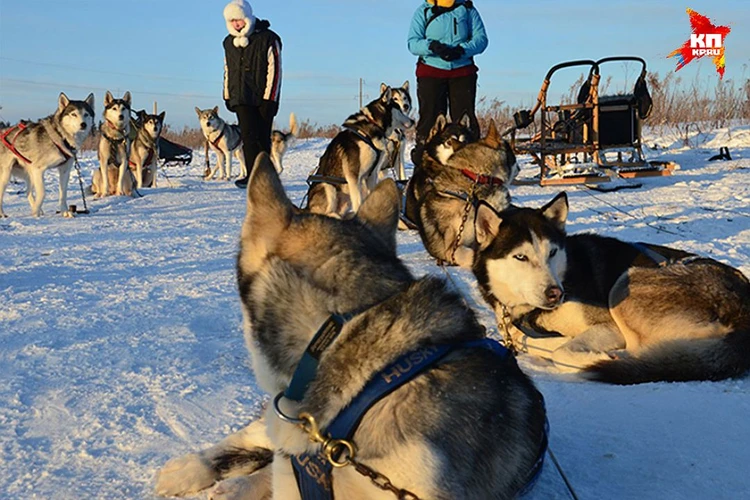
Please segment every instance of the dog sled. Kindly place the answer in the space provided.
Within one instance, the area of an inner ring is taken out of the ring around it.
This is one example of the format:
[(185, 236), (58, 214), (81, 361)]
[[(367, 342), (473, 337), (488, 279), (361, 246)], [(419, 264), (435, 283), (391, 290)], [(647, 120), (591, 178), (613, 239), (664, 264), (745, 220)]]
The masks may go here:
[[(510, 142), (515, 154), (529, 154), (540, 168), (538, 176), (527, 181), (515, 182), (545, 185), (588, 184), (641, 177), (670, 175), (678, 167), (674, 162), (647, 161), (643, 154), (641, 137), (642, 123), (651, 114), (652, 102), (646, 83), (646, 61), (639, 57), (619, 56), (593, 60), (579, 60), (564, 62), (553, 66), (546, 75), (533, 110), (520, 110), (514, 114), (514, 125), (502, 135), (510, 135)], [(601, 65), (613, 62), (640, 62), (641, 69), (631, 94), (600, 95)], [(554, 105), (548, 104), (548, 91), (553, 75), (560, 70), (572, 67), (588, 68), (588, 75), (581, 86), (575, 103)], [(523, 137), (520, 132), (536, 122), (539, 130), (532, 134)]]

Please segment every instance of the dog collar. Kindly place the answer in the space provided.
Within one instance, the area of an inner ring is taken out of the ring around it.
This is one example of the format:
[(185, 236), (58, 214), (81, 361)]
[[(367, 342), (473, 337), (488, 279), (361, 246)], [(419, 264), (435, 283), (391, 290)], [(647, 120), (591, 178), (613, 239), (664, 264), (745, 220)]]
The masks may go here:
[(474, 183), (482, 185), (501, 186), (505, 184), (504, 180), (497, 177), (490, 176), (476, 173), (467, 169), (462, 169), (461, 172), (462, 174), (473, 181)]

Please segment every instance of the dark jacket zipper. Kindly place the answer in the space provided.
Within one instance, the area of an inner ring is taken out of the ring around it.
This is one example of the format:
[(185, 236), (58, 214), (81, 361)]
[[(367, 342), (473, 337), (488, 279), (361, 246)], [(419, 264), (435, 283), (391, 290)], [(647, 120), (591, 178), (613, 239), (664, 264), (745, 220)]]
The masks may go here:
[(454, 35), (457, 35), (457, 25), (458, 23), (456, 18), (453, 19), (454, 29)]

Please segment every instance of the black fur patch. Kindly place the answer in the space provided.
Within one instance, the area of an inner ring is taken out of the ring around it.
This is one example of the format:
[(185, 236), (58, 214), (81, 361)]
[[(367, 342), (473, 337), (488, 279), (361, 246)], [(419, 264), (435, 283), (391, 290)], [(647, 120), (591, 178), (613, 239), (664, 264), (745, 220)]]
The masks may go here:
[(271, 463), (273, 459), (273, 451), (265, 448), (255, 448), (248, 450), (237, 448), (230, 448), (222, 455), (218, 456), (213, 460), (212, 467), (221, 478), (225, 477), (230, 473), (239, 469), (248, 470), (248, 473), (262, 468)]

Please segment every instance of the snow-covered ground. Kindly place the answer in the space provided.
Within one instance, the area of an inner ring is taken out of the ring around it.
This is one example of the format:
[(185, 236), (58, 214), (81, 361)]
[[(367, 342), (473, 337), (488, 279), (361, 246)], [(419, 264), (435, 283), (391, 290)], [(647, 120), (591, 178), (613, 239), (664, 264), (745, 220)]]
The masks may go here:
[[(93, 213), (66, 220), (53, 215), (33, 219), (20, 184), (11, 184), (5, 197), (7, 218), (0, 225), (0, 499), (151, 498), (155, 471), (168, 459), (212, 444), (257, 416), (267, 396), (256, 387), (243, 344), (233, 262), (245, 206), (244, 193), (228, 182), (202, 182), (203, 157), (197, 152), (192, 166), (168, 169), (158, 189), (145, 189), (143, 198), (87, 199)], [(736, 499), (750, 496), (750, 378), (714, 383), (647, 384), (633, 387), (610, 387), (555, 373), (549, 366), (523, 355), (519, 360), (545, 394), (551, 426), (551, 447), (581, 499)], [(644, 179), (642, 188), (601, 194), (582, 187), (570, 187), (570, 231), (594, 231), (627, 239), (650, 241), (708, 255), (750, 274), (750, 128), (737, 127), (703, 136), (699, 149), (685, 149), (677, 138), (653, 135), (645, 140), (649, 159), (675, 160), (683, 167), (670, 177)], [(300, 201), (306, 190), (305, 178), (325, 149), (325, 139), (298, 140), (285, 159), (284, 183), (293, 201)], [(417, 274), (442, 273), (426, 253), (416, 233), (399, 233), (399, 252)], [(470, 273), (451, 268), (450, 272), (489, 329), (496, 333), (492, 315), (482, 301)], [(569, 497), (550, 460), (532, 496), (542, 499)], [(512, 189), (515, 203), (537, 206), (552, 198), (556, 189), (524, 186)], [(48, 173), (46, 211), (52, 215), (56, 206), (56, 176)], [(722, 146), (729, 146), (733, 161), (706, 162)], [(87, 181), (97, 161), (88, 153), (81, 162)], [(68, 199), (82, 206), (74, 172)], [(534, 173), (528, 166), (521, 175)]]

